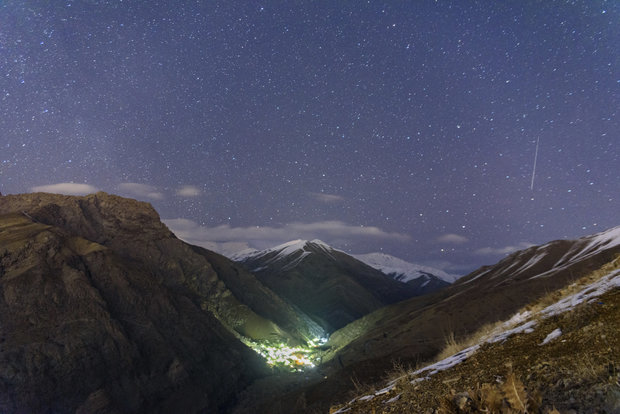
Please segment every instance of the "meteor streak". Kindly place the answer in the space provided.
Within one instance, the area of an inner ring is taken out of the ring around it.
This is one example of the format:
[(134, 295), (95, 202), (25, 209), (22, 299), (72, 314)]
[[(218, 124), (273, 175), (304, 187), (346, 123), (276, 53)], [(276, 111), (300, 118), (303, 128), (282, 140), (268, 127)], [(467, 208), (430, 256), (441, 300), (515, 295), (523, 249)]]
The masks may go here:
[(538, 154), (540, 137), (538, 137), (537, 140), (535, 154), (533, 169), (532, 173), (530, 189), (533, 191), (535, 177), (537, 160)]

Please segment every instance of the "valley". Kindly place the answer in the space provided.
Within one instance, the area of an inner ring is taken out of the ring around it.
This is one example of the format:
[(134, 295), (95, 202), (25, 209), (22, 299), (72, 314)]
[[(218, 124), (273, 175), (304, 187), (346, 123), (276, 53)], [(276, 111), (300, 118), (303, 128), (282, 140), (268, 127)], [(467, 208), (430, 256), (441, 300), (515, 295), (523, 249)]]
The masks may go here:
[[(262, 251), (248, 251), (228, 258), (176, 238), (149, 204), (100, 192), (82, 197), (40, 193), (0, 196), (0, 412), (167, 412), (294, 413), (339, 412), (474, 412), (484, 404), (518, 410), (502, 387), (509, 382), (543, 412), (588, 407), (562, 400), (586, 396), (592, 407), (615, 408), (618, 368), (618, 258), (620, 254), (620, 227), (576, 240), (554, 241), (512, 253), (497, 263), (460, 277), (379, 254), (352, 256), (319, 240), (297, 240)], [(579, 381), (568, 382), (570, 354), (589, 359), (592, 370)], [(552, 380), (554, 385), (545, 391), (543, 384)]]

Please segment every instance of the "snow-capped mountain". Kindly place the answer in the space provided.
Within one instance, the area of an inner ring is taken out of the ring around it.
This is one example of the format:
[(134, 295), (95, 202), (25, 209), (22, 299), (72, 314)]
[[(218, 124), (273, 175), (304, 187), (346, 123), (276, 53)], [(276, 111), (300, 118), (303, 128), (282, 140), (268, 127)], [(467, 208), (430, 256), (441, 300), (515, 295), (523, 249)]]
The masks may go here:
[[(410, 299), (380, 310), (333, 333), (330, 337), (330, 344), (334, 347), (344, 346), (340, 353), (345, 353), (352, 360), (376, 359), (383, 358), (388, 359), (415, 360), (421, 353), (438, 351), (445, 343), (445, 334), (441, 333), (447, 326), (463, 337), (486, 324), (509, 318), (517, 311), (534, 301), (541, 300), (545, 295), (565, 288), (586, 275), (594, 275), (606, 265), (617, 270), (620, 251), (620, 226), (600, 233), (574, 240), (558, 240), (512, 253), (494, 265), (483, 267), (457, 280), (449, 286), (433, 295)], [(366, 331), (350, 342), (347, 338), (362, 330)], [(435, 338), (421, 342), (418, 338)], [(434, 351), (429, 351), (429, 347), (435, 347)]]
[(435, 277), (449, 283), (454, 283), (461, 275), (449, 274), (439, 269), (434, 268), (411, 263), (393, 256), (383, 253), (369, 253), (367, 254), (352, 255), (357, 259), (377, 269), (399, 281), (406, 283), (421, 277), (430, 278)]
[(259, 250), (253, 248), (250, 248), (239, 251), (232, 253), (234, 254), (224, 255), (226, 256), (230, 259), (236, 262), (239, 262), (244, 260), (247, 258), (251, 257), (260, 252)]
[(236, 254), (232, 258), (256, 275), (261, 282), (312, 317), (326, 330), (333, 331), (385, 305), (395, 303), (426, 292), (428, 288), (399, 282), (393, 279), (371, 266), (319, 240), (295, 240), (261, 251), (246, 251)]
[(511, 254), (493, 266), (485, 266), (472, 273), (465, 278), (459, 280), (459, 283), (467, 284), (479, 279), (493, 280), (498, 278), (498, 275), (508, 275), (507, 279), (518, 280), (549, 278), (559, 273), (565, 273), (569, 269), (581, 266), (580, 264), (585, 262), (597, 264), (607, 260), (614, 255), (620, 245), (620, 226), (590, 236), (586, 236), (575, 240), (557, 240), (538, 246), (533, 246)]
[(322, 241), (317, 239), (310, 241), (298, 239), (264, 250), (246, 249), (241, 251), (230, 256), (231, 260), (239, 262), (250, 262), (265, 259), (258, 268), (251, 270), (259, 271), (267, 267), (280, 263), (285, 263), (284, 267), (289, 268), (294, 267), (310, 254), (317, 249), (329, 255), (333, 252), (342, 252), (333, 248)]
[[(393, 256), (383, 253), (367, 253), (369, 254), (348, 255), (376, 269), (398, 281), (403, 283), (407, 283), (411, 281), (423, 277), (425, 281), (433, 277), (449, 283), (454, 283), (461, 275), (450, 274), (438, 269), (426, 266), (411, 263)], [(335, 249), (323, 241), (317, 239), (310, 241), (297, 239), (262, 251), (254, 249), (246, 249), (229, 256), (234, 261), (241, 262), (253, 260), (270, 255), (275, 253), (275, 256), (271, 257), (267, 265), (292, 257), (295, 253), (300, 252), (296, 257), (296, 260), (288, 265), (294, 266), (305, 258), (312, 250), (311, 246), (322, 248), (326, 253), (333, 252), (346, 253), (339, 250)]]

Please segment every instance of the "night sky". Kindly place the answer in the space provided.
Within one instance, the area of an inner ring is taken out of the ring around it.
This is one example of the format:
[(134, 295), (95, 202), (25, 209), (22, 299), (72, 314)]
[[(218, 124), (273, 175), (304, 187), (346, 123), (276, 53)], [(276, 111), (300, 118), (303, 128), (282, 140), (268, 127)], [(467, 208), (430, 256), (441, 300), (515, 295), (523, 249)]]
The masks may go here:
[(595, 233), (620, 224), (620, 2), (597, 0), (569, 1), (479, 1), (457, 0), (381, 1), (96, 1), (6, 1), (0, 1), (0, 190), (3, 194), (42, 191), (83, 194), (100, 190), (151, 202), (171, 229), (186, 240), (227, 253), (246, 247), (265, 248), (293, 239), (319, 239), (351, 253), (382, 251), (407, 260), (461, 274), (495, 262), (509, 252), (533, 244)]

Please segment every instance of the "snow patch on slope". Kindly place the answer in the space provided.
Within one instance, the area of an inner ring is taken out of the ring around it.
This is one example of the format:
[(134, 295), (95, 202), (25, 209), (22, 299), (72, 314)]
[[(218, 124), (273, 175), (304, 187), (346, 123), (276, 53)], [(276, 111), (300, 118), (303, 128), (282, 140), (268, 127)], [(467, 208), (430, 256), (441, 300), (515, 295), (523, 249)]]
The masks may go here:
[[(434, 364), (421, 369), (413, 373), (415, 375), (430, 370), (432, 375), (440, 370), (444, 370), (464, 360), (475, 351), (485, 342), (492, 343), (504, 341), (510, 336), (519, 333), (532, 333), (536, 324), (535, 320), (539, 314), (542, 318), (547, 318), (571, 310), (583, 302), (589, 302), (608, 291), (615, 288), (620, 288), (620, 268), (602, 277), (575, 294), (570, 295), (547, 307), (541, 311), (533, 314), (529, 312), (518, 313), (500, 327), (500, 329), (489, 334), (482, 342)], [(518, 326), (512, 328), (516, 323)]]
[[(590, 303), (606, 292), (615, 288), (620, 288), (620, 268), (602, 277), (575, 294), (566, 297), (536, 313), (526, 312), (517, 313), (510, 319), (488, 335), (482, 338), (480, 342), (442, 360), (390, 381), (385, 388), (372, 394), (356, 398), (334, 413), (343, 413), (352, 409), (351, 405), (357, 401), (365, 401), (389, 392), (394, 389), (398, 381), (411, 376), (417, 376), (409, 382), (413, 384), (429, 379), (432, 375), (453, 367), (464, 361), (472, 355), (485, 343), (493, 343), (505, 341), (512, 335), (520, 333), (527, 334), (535, 331), (537, 317), (546, 318), (568, 311), (580, 304), (586, 302)], [(558, 328), (551, 332), (540, 345), (544, 345), (561, 336), (563, 332)], [(383, 402), (385, 404), (398, 400), (396, 398)]]
[(549, 334), (547, 336), (540, 345), (545, 345), (555, 339), (561, 336), (562, 334), (562, 332), (560, 328), (557, 328)]
[(615, 247), (620, 245), (620, 225), (609, 230), (590, 236), (578, 239), (574, 246), (548, 271), (535, 276), (533, 278), (543, 277), (550, 273), (566, 268), (574, 263), (584, 260), (601, 252)]

